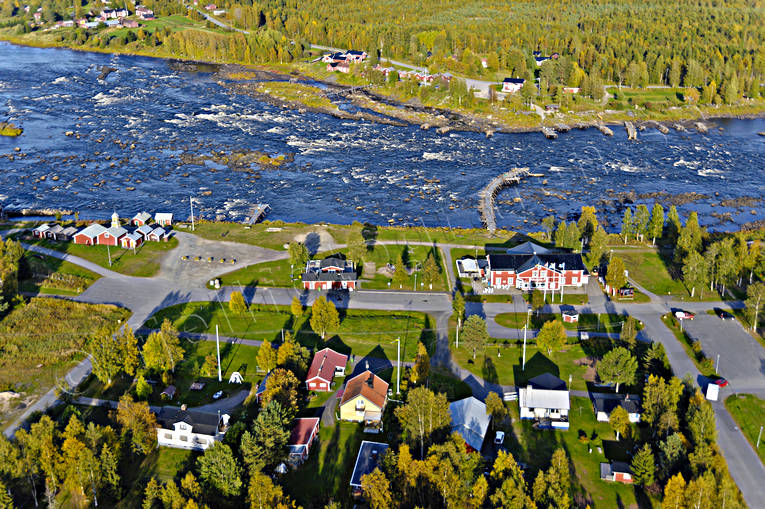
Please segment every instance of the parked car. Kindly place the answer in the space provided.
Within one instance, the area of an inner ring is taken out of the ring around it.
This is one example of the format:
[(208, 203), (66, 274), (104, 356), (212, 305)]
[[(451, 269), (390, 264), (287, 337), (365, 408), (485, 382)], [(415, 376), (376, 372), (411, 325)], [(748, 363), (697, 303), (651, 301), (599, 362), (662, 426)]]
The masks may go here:
[(502, 431), (497, 431), (495, 436), (494, 443), (497, 445), (502, 445), (504, 441), (505, 435), (506, 434)]
[(686, 311), (680, 310), (674, 312), (676, 318), (682, 320), (692, 320), (696, 317), (695, 316), (694, 314)]
[(734, 320), (735, 316), (730, 313), (725, 311), (720, 311), (718, 314), (719, 318), (723, 320)]
[(224, 394), (223, 391), (218, 391), (212, 395), (213, 399), (216, 400), (220, 399), (223, 395)]
[(729, 382), (725, 379), (723, 378), (719, 378), (721, 379), (714, 380), (712, 383), (720, 387), (724, 387), (728, 386)]

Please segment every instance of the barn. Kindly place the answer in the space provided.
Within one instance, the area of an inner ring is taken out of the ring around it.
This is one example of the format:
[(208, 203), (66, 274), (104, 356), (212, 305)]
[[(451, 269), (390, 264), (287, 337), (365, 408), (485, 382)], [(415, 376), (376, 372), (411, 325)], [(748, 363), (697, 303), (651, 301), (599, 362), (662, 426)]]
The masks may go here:
[(117, 246), (120, 244), (120, 240), (128, 233), (126, 229), (122, 227), (118, 226), (113, 226), (98, 234), (97, 241), (98, 245), (106, 245)]

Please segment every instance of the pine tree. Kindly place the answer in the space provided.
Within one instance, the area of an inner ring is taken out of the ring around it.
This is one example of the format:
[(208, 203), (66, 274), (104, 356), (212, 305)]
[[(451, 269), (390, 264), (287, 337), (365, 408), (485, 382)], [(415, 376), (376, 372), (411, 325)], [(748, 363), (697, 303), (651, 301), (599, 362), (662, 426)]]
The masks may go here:
[(637, 369), (637, 361), (626, 348), (621, 347), (617, 347), (604, 355), (603, 359), (599, 362), (597, 370), (599, 376), (603, 381), (616, 384), (616, 392), (618, 393), (620, 384), (630, 384), (634, 383)]
[(643, 446), (633, 458), (631, 463), (631, 467), (633, 474), (634, 481), (637, 485), (646, 486), (653, 484), (655, 477), (654, 471), (655, 473), (654, 457), (649, 444), (645, 443)]

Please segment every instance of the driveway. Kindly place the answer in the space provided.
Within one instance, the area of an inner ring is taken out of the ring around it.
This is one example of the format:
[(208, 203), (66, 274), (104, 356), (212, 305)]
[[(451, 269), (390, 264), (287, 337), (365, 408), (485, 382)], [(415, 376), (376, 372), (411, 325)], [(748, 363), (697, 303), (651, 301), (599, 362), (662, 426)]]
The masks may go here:
[(754, 393), (765, 398), (765, 350), (741, 325), (737, 320), (728, 320), (724, 321), (717, 317), (706, 314), (698, 314), (694, 320), (684, 320), (684, 328), (691, 337), (699, 340), (706, 355), (716, 361), (719, 354), (719, 374), (729, 380), (732, 391)]

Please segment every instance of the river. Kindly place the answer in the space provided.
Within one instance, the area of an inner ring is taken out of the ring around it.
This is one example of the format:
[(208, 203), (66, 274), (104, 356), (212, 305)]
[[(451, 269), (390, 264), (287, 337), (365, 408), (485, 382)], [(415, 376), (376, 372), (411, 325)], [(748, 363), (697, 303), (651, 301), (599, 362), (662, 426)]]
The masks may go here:
[[(0, 114), (21, 122), (25, 133), (19, 138), (0, 137), (0, 205), (8, 209), (55, 208), (78, 210), (81, 218), (107, 219), (114, 209), (123, 217), (144, 209), (170, 211), (187, 218), (189, 196), (193, 196), (203, 217), (241, 221), (252, 203), (270, 203), (269, 220), (348, 223), (356, 220), (382, 224), (480, 227), (477, 192), (494, 176), (513, 167), (529, 167), (531, 172), (545, 174), (503, 191), (498, 198), (497, 225), (522, 231), (537, 230), (540, 219), (549, 214), (573, 218), (583, 205), (595, 205), (611, 230), (617, 230), (623, 210), (620, 194), (634, 192), (634, 203), (654, 203), (650, 193), (663, 192), (662, 200), (681, 193), (699, 193), (678, 207), (682, 215), (697, 209), (702, 223), (712, 230), (733, 230), (746, 223), (765, 220), (765, 139), (756, 133), (765, 130), (765, 120), (722, 120), (706, 135), (671, 131), (666, 136), (651, 128), (639, 133), (639, 141), (629, 141), (623, 128), (615, 126), (612, 139), (594, 130), (574, 130), (548, 142), (540, 133), (483, 135), (479, 133), (453, 132), (443, 135), (414, 126), (400, 127), (337, 119), (326, 115), (285, 110), (230, 91), (218, 84), (210, 69), (181, 70), (171, 62), (149, 58), (23, 47), (0, 42)], [(257, 149), (272, 154), (294, 154), (294, 161), (279, 168), (242, 172), (212, 163), (197, 165), (181, 164), (180, 154), (196, 155)], [(102, 64), (118, 68), (104, 81), (97, 80)], [(70, 130), (80, 137), (64, 135)]]

